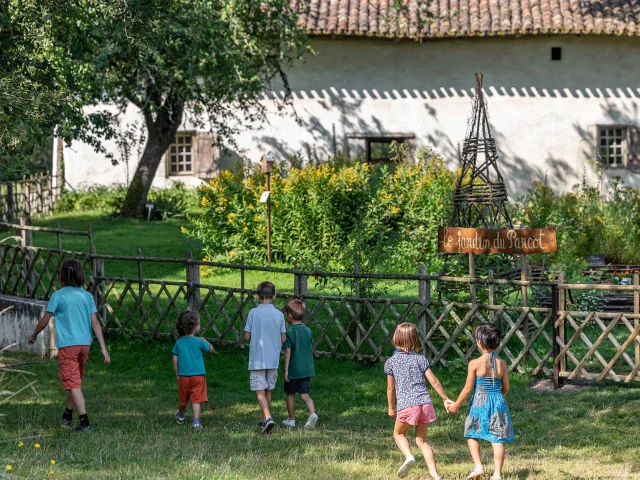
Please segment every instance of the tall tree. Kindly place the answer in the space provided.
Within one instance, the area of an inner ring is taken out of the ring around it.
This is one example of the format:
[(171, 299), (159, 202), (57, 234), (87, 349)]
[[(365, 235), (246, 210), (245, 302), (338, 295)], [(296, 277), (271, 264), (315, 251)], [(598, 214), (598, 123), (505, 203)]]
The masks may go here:
[(150, 187), (162, 157), (185, 117), (200, 128), (212, 127), (219, 138), (227, 138), (244, 126), (264, 118), (265, 106), (260, 100), (266, 86), (279, 78), (288, 89), (284, 68), (294, 60), (301, 57), (307, 48), (306, 38), (297, 23), (297, 15), (289, 9), (289, 0), (136, 0), (105, 2), (98, 0), (48, 0), (47, 7), (50, 46), (47, 53), (60, 75), (85, 99), (89, 98), (94, 106), (109, 104), (117, 108), (112, 119), (102, 116), (93, 120), (102, 128), (130, 104), (136, 105), (143, 117), (147, 131), (147, 142), (128, 190), (122, 214), (130, 216), (142, 213)]

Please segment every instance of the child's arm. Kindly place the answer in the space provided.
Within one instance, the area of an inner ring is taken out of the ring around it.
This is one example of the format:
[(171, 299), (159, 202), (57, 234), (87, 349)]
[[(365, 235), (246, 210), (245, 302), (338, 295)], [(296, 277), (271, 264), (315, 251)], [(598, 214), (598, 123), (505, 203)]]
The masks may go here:
[(95, 313), (91, 314), (91, 315), (91, 323), (93, 331), (95, 334), (101, 348), (102, 353), (104, 358), (104, 364), (110, 364), (110, 357), (106, 348), (102, 331), (102, 327)]
[(463, 388), (458, 397), (457, 401), (448, 409), (453, 413), (457, 413), (460, 406), (468, 397), (472, 393), (474, 385), (476, 375), (475, 368), (475, 364), (473, 361), (469, 363), (468, 369), (468, 373), (464, 388)]
[(250, 341), (251, 339), (251, 332), (249, 332), (245, 331), (244, 334), (244, 340), (246, 341)]
[(36, 326), (31, 336), (29, 336), (28, 341), (29, 344), (34, 344), (38, 335), (48, 324), (53, 315), (54, 314), (50, 312), (46, 312)]
[(174, 354), (172, 356), (172, 364), (176, 377), (178, 377), (178, 356)]
[(209, 345), (209, 349), (206, 353), (214, 354), (214, 348), (212, 344), (204, 338), (202, 336), (201, 338), (205, 343)]
[(284, 370), (285, 382), (289, 382), (288, 373), (291, 354), (291, 348), (285, 348), (284, 351)]
[(396, 402), (395, 387), (395, 378), (391, 375), (387, 375), (387, 388), (388, 410), (388, 414), (391, 418), (396, 416), (396, 411), (395, 406)]
[(506, 364), (503, 360), (499, 360), (504, 363), (504, 372), (501, 378), (502, 378), (502, 392), (503, 396), (505, 396), (509, 393), (510, 389), (510, 383), (509, 379), (508, 368)]
[(281, 332), (281, 342), (283, 345), (286, 341), (286, 332)]
[(428, 381), (445, 403), (449, 400), (449, 398), (440, 382), (430, 368), (425, 372), (425, 376)]

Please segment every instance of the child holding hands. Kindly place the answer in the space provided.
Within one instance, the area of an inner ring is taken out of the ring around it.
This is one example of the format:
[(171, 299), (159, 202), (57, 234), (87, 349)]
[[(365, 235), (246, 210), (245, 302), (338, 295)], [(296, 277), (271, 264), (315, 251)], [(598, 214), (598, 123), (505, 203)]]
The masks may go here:
[(469, 405), (468, 415), (465, 422), (464, 436), (468, 439), (468, 444), (475, 467), (466, 479), (475, 479), (485, 475), (484, 467), (481, 462), (480, 447), (479, 439), (491, 442), (493, 447), (495, 470), (491, 480), (501, 480), (504, 461), (504, 443), (514, 442), (514, 434), (510, 415), (504, 397), (510, 390), (507, 364), (496, 356), (495, 350), (500, 344), (501, 336), (497, 326), (490, 324), (482, 324), (476, 328), (474, 335), (478, 347), (482, 354), (479, 358), (469, 362), (466, 384), (455, 403), (446, 409), (451, 413), (456, 413), (461, 405), (471, 393), (475, 390)]
[(431, 370), (428, 360), (417, 352), (423, 348), (416, 326), (410, 323), (402, 323), (396, 329), (393, 339), (393, 343), (397, 350), (385, 363), (384, 370), (388, 377), (387, 395), (388, 399), (389, 416), (396, 417), (394, 429), (394, 439), (398, 447), (405, 457), (405, 461), (397, 472), (398, 477), (405, 478), (416, 463), (405, 434), (410, 426), (415, 426), (416, 443), (424, 457), (433, 480), (440, 480), (432, 448), (427, 442), (427, 434), (428, 424), (436, 420), (433, 404), (426, 385), (425, 377), (447, 406), (451, 402), (441, 384)]

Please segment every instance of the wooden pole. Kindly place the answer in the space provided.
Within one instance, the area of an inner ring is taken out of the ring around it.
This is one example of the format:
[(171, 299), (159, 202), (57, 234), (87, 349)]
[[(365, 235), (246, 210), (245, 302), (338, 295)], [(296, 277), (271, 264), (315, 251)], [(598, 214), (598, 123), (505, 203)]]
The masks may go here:
[(198, 312), (200, 307), (200, 293), (198, 285), (200, 282), (200, 273), (199, 264), (191, 262), (193, 256), (191, 251), (185, 251), (186, 274), (187, 290), (188, 309), (194, 312)]
[(137, 264), (138, 286), (138, 291), (139, 313), (140, 325), (142, 329), (144, 320), (143, 297), (144, 290), (143, 289), (143, 276), (142, 263), (141, 259), (142, 257), (140, 248), (137, 248)]
[(552, 302), (552, 307), (551, 320), (553, 323), (553, 341), (552, 346), (553, 368), (553, 381), (554, 389), (560, 388), (560, 377), (561, 365), (557, 358), (560, 352), (560, 346), (558, 339), (560, 332), (557, 323), (559, 312), (559, 288), (557, 284), (551, 286)]
[[(634, 315), (640, 315), (640, 275), (636, 273), (633, 276), (633, 282), (636, 289), (633, 294), (634, 298)], [(635, 364), (640, 366), (640, 342), (636, 337), (635, 344)], [(634, 321), (634, 327), (637, 328), (640, 323), (640, 319), (636, 317)]]
[[(475, 258), (473, 253), (468, 254), (469, 266), (469, 279), (471, 280), (475, 279), (476, 275), (475, 266)], [(469, 282), (470, 290), (470, 302), (473, 307), (476, 303), (477, 299), (476, 290), (476, 286), (474, 282)], [(477, 316), (474, 315), (472, 322), (472, 327), (474, 330), (477, 325)]]
[(270, 202), (271, 204), (270, 185), (270, 181), (271, 173), (267, 171), (266, 176), (266, 189), (269, 193), (267, 200), (267, 254), (268, 264), (270, 265), (272, 261), (272, 257), (271, 252), (272, 248), (271, 241), (271, 209)]
[[(425, 279), (426, 280), (420, 279), (418, 285), (419, 300), (421, 309), (418, 318), (418, 328), (421, 338), (423, 346), (422, 347), (422, 353), (430, 362), (432, 359), (432, 352), (427, 347), (426, 340), (426, 336), (429, 330), (429, 318), (427, 310), (430, 306), (431, 299), (430, 298), (430, 281)], [(426, 274), (426, 266), (420, 263), (418, 271), (421, 276)]]
[[(61, 235), (59, 231), (58, 230), (56, 233), (57, 241), (57, 245), (58, 251), (62, 250), (61, 237)], [(56, 228), (59, 230), (60, 228), (60, 221), (57, 221), (56, 224)]]
[[(361, 316), (362, 305), (360, 302), (356, 302), (356, 307), (354, 323), (356, 332), (355, 331), (356, 349), (356, 357), (358, 361), (362, 361), (362, 355), (360, 352), (360, 347), (361, 333), (359, 327)], [(354, 266), (354, 292), (356, 299), (360, 299), (361, 294), (359, 272), (359, 265), (357, 262)]]
[[(558, 311), (562, 314), (566, 309), (566, 292), (565, 288), (558, 286)], [(563, 343), (563, 345), (566, 345), (567, 339), (566, 334), (565, 323), (566, 322), (562, 321), (559, 327), (559, 331), (558, 332)], [(560, 367), (561, 371), (565, 372), (567, 367), (566, 362), (566, 352), (560, 360)], [(562, 270), (558, 275), (558, 284), (563, 284), (565, 281), (565, 275)]]
[[(527, 280), (528, 260), (526, 254), (521, 254), (521, 281), (525, 282)], [(530, 332), (530, 322), (527, 314), (523, 322), (523, 332), (525, 340), (525, 344), (528, 344), (529, 340)], [(525, 284), (521, 286), (522, 304), (523, 309), (528, 307), (528, 288)], [(530, 357), (528, 350), (525, 358), (525, 362), (529, 363)]]
[[(488, 269), (488, 281), (489, 279), (488, 288), (488, 304), (490, 307), (494, 305), (495, 298), (495, 290), (493, 282), (494, 278), (494, 274), (493, 269)], [(495, 321), (493, 309), (489, 309), (489, 318), (492, 323)]]

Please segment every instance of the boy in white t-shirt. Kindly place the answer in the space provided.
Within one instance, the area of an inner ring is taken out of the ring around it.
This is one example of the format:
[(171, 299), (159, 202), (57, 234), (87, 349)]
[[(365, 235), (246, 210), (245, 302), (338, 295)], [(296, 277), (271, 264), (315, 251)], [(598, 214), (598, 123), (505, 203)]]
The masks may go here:
[(275, 284), (268, 282), (262, 282), (257, 288), (257, 294), (260, 300), (260, 305), (249, 312), (244, 335), (245, 340), (250, 340), (250, 352), (248, 368), (250, 372), (250, 389), (255, 392), (261, 411), (261, 419), (259, 423), (263, 434), (270, 434), (275, 423), (270, 412), (272, 396), (271, 391), (275, 388), (282, 344), (286, 341), (286, 331), (284, 315), (273, 304), (276, 294)]

